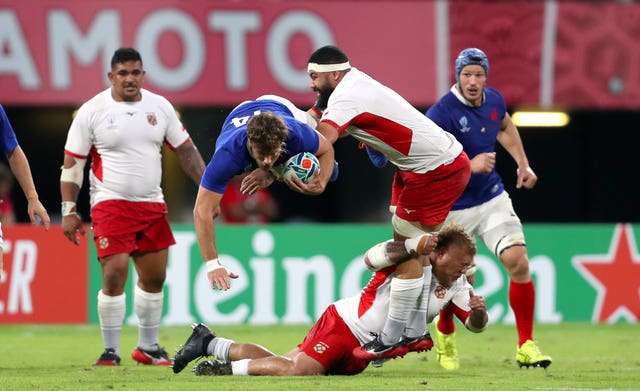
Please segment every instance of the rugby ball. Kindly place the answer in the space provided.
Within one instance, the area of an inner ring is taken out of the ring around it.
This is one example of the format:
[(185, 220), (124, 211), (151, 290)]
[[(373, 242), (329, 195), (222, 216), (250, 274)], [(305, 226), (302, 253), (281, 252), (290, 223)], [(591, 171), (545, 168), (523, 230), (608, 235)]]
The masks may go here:
[(284, 169), (284, 179), (295, 176), (307, 184), (320, 170), (320, 165), (316, 156), (309, 152), (302, 152), (291, 157), (286, 161)]

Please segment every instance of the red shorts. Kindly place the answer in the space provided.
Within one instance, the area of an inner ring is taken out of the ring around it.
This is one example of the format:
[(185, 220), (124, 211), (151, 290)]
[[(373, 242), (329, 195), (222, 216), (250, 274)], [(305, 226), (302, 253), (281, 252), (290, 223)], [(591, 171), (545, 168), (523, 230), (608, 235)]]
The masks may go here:
[(419, 221), (423, 224), (429, 226), (437, 225), (444, 222), (451, 208), (467, 186), (471, 173), (469, 158), (463, 151), (452, 163), (440, 166), (434, 170), (421, 174), (406, 171), (396, 170), (392, 186), (392, 194), (391, 205), (396, 206), (396, 216), (408, 221)]
[(92, 228), (98, 257), (102, 258), (110, 255), (124, 253), (130, 254), (136, 251), (156, 251), (165, 249), (176, 243), (167, 218), (167, 209), (165, 203), (135, 202), (116, 200), (100, 202), (91, 209)]
[(362, 372), (367, 367), (368, 362), (355, 358), (352, 353), (353, 349), (360, 346), (359, 342), (337, 312), (333, 304), (326, 309), (299, 346), (300, 350), (323, 365), (328, 375), (354, 375)]

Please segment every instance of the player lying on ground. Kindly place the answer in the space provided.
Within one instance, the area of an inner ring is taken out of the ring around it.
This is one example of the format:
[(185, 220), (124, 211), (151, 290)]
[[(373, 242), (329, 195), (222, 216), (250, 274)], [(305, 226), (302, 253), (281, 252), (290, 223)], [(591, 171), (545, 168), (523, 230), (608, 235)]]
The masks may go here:
[[(194, 325), (194, 330), (174, 359), (173, 372), (179, 374), (191, 361), (204, 356), (214, 356), (215, 360), (202, 362), (192, 369), (196, 375), (243, 375), (300, 376), (326, 374), (337, 375), (353, 375), (362, 372), (372, 360), (356, 358), (352, 352), (374, 340), (384, 325), (389, 308), (390, 281), (393, 277), (396, 266), (392, 265), (375, 272), (369, 282), (360, 295), (336, 301), (328, 307), (308, 333), (302, 343), (285, 355), (276, 355), (264, 347), (253, 343), (238, 343), (215, 335), (203, 324)], [(430, 284), (429, 295), (428, 319), (433, 319), (442, 307), (450, 303), (458, 308), (456, 312), (469, 330), (479, 332), (486, 328), (488, 319), (484, 297), (475, 296), (463, 273), (473, 264), (473, 258), (477, 251), (474, 242), (459, 225), (446, 226), (440, 233), (437, 246), (428, 256), (423, 256), (427, 283)], [(366, 262), (371, 263), (368, 258), (380, 253), (380, 248), (386, 249), (383, 254), (397, 262), (413, 255), (405, 247), (403, 242), (389, 242), (395, 245), (376, 245), (365, 254)], [(434, 343), (427, 333), (412, 341), (404, 341), (403, 345), (416, 345), (416, 351), (430, 350)]]

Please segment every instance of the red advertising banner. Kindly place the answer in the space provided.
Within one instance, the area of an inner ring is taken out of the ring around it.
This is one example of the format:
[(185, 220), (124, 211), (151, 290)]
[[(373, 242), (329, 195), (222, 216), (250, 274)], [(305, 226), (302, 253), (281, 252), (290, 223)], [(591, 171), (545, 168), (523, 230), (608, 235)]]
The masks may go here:
[(312, 104), (314, 100), (306, 70), (307, 59), (314, 49), (325, 44), (336, 44), (346, 51), (352, 63), (412, 100), (425, 101), (435, 97), (435, 75), (434, 2), (397, 1), (389, 2), (333, 1), (215, 1), (127, 0), (73, 2), (57, 0), (32, 0), (14, 1), (0, 0), (0, 102), (7, 104), (79, 104), (106, 87), (111, 55), (119, 46), (134, 46), (141, 52), (146, 71), (146, 87), (165, 96), (178, 105), (234, 105), (243, 100), (265, 94), (279, 94), (296, 101)]
[(20, 225), (2, 227), (4, 242), (4, 270), (0, 283), (0, 324), (19, 323), (87, 323), (88, 257), (88, 240), (81, 240), (80, 246), (74, 245), (65, 238), (59, 225), (52, 225), (48, 232), (42, 226)]
[(610, 2), (442, 1), (319, 1), (142, 0), (130, 1), (0, 0), (0, 102), (6, 105), (77, 105), (107, 86), (108, 63), (114, 50), (121, 46), (133, 46), (141, 51), (147, 72), (146, 87), (165, 96), (177, 105), (228, 106), (268, 93), (282, 95), (301, 105), (313, 102), (305, 62), (314, 49), (325, 44), (336, 44), (346, 51), (352, 64), (394, 89), (417, 106), (431, 105), (454, 82), (453, 63), (458, 52), (465, 47), (480, 47), (489, 55), (491, 66), (489, 84), (500, 89), (511, 106), (598, 108), (640, 108), (640, 42), (637, 38), (640, 15), (640, 4), (632, 2)]
[[(550, 2), (500, 1), (479, 3), (475, 1), (450, 1), (448, 6), (450, 43), (450, 56), (448, 64), (452, 64), (459, 51), (469, 46), (483, 48), (490, 60), (488, 84), (497, 87), (510, 105), (523, 106), (557, 106), (571, 108), (640, 109), (640, 4), (636, 2), (586, 2), (566, 1)], [(450, 65), (450, 78), (454, 78), (452, 65)]]

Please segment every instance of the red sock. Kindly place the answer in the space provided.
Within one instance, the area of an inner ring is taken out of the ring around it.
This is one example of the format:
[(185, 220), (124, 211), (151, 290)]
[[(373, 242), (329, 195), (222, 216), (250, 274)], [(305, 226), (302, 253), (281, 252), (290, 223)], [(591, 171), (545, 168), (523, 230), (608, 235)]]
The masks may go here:
[(520, 346), (528, 340), (533, 340), (533, 326), (535, 302), (535, 288), (532, 280), (526, 283), (518, 283), (511, 281), (509, 291), (509, 302), (515, 316), (515, 321), (519, 339), (518, 346)]
[(440, 311), (438, 324), (436, 325), (439, 331), (444, 334), (450, 334), (455, 332), (454, 313), (450, 305), (448, 305)]

